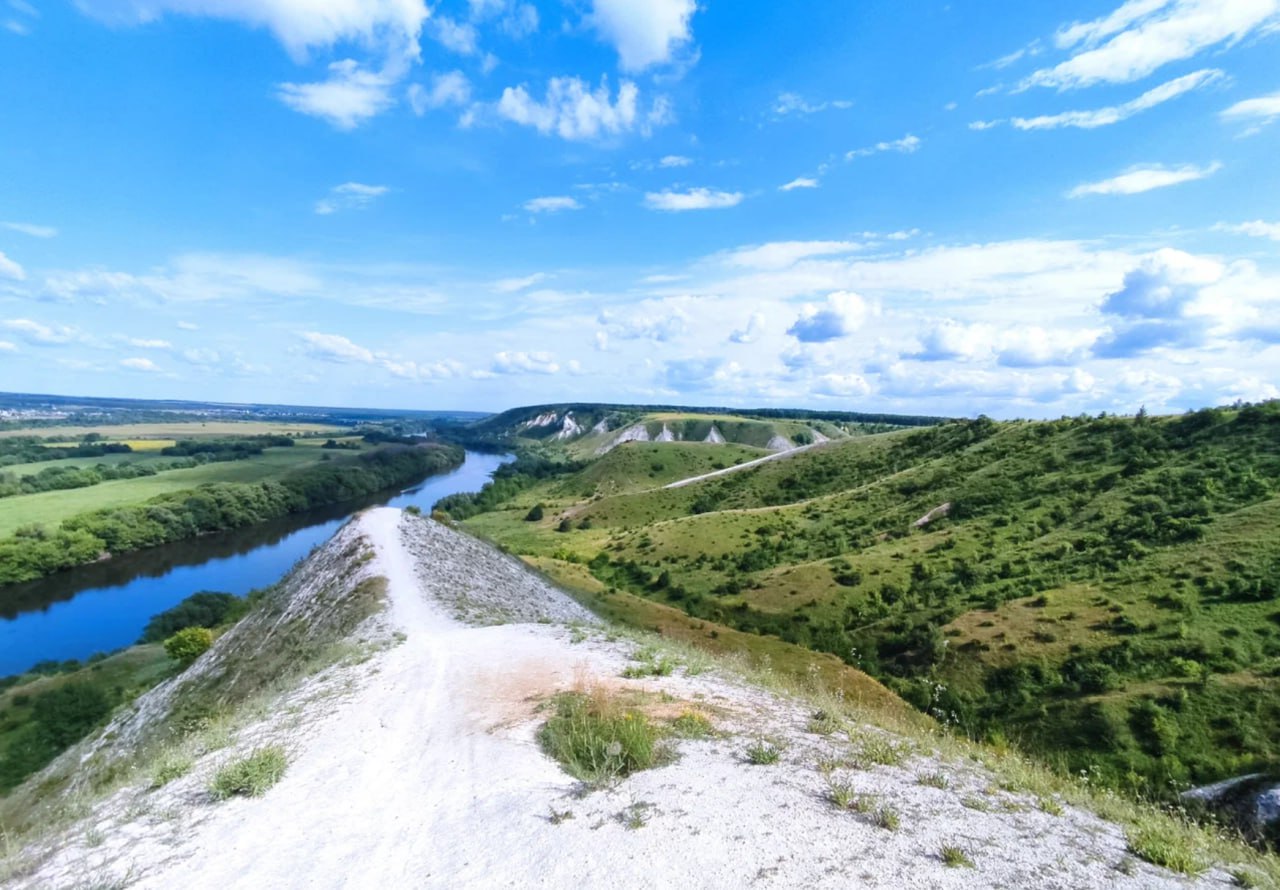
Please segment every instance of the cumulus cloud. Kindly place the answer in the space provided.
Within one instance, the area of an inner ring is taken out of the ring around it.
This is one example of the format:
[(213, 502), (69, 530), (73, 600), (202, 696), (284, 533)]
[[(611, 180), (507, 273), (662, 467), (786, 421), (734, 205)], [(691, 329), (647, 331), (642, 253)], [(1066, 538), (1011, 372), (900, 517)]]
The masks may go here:
[(1222, 163), (1214, 162), (1205, 166), (1187, 165), (1179, 167), (1152, 166), (1134, 168), (1120, 175), (1102, 181), (1080, 184), (1067, 193), (1069, 198), (1078, 198), (1091, 195), (1131, 195), (1207, 178), (1222, 168)]
[(846, 152), (845, 159), (850, 160), (885, 152), (912, 153), (916, 152), (922, 144), (922, 140), (913, 135), (909, 134), (904, 137), (896, 140), (879, 142), (872, 146), (857, 149)]
[(1129, 83), (1147, 76), (1163, 66), (1192, 57), (1211, 47), (1237, 42), (1251, 34), (1275, 26), (1280, 18), (1280, 4), (1273, 0), (1129, 0), (1110, 14), (1092, 21), (1073, 24), (1059, 31), (1055, 41), (1059, 49), (1071, 50), (1072, 56), (1060, 64), (1035, 71), (1020, 84), (1023, 89), (1038, 86), (1066, 89), (1086, 87), (1101, 83)]
[(363, 347), (344, 336), (317, 332), (304, 332), (298, 335), (305, 342), (304, 350), (311, 358), (341, 364), (357, 364), (378, 367), (398, 378), (416, 381), (422, 381), (455, 377), (463, 373), (463, 368), (458, 362), (448, 359), (422, 363), (395, 357)]
[(538, 351), (530, 352), (520, 351), (503, 351), (495, 354), (491, 365), (492, 373), (507, 375), (524, 373), (551, 374), (559, 373), (561, 367), (552, 353)]
[(862, 297), (855, 293), (842, 291), (831, 293), (822, 304), (809, 303), (804, 306), (800, 315), (786, 332), (802, 343), (824, 343), (846, 336), (858, 328), (868, 313), (868, 307)]
[(467, 104), (471, 98), (471, 88), (470, 83), (462, 71), (455, 70), (445, 73), (438, 73), (433, 75), (429, 86), (415, 83), (410, 86), (407, 92), (407, 98), (414, 113), (420, 116), (428, 111), (448, 106), (459, 106)]
[(342, 210), (357, 210), (367, 208), (375, 199), (384, 195), (390, 190), (387, 186), (362, 184), (354, 182), (349, 182), (333, 187), (330, 191), (328, 197), (317, 202), (314, 208), (315, 213), (321, 215), (329, 215)]
[(305, 341), (307, 353), (315, 358), (336, 363), (350, 363), (373, 364), (376, 360), (373, 352), (340, 335), (315, 332), (305, 332), (299, 335)]
[(26, 276), (25, 271), (21, 265), (10, 259), (2, 252), (0, 252), (0, 278), (7, 278), (20, 281), (25, 280)]
[(447, 16), (437, 14), (430, 19), (427, 31), (431, 37), (447, 49), (461, 55), (474, 55), (478, 49), (478, 33), (475, 27), (469, 23), (457, 21)]
[(641, 4), (630, 0), (592, 0), (592, 10), (587, 20), (601, 37), (615, 48), (619, 56), (620, 67), (625, 71), (636, 72), (672, 61), (674, 54), (692, 40), (691, 19), (697, 8), (695, 0), (649, 0)]
[(58, 233), (57, 229), (51, 226), (41, 225), (19, 222), (11, 222), (0, 222), (0, 227), (15, 231), (33, 237), (45, 239), (56, 237)]
[(1069, 111), (1051, 115), (1043, 115), (1030, 118), (1015, 117), (1010, 121), (1014, 127), (1023, 130), (1050, 129), (1064, 127), (1091, 129), (1114, 124), (1190, 92), (1221, 80), (1225, 75), (1218, 69), (1204, 69), (1183, 76), (1150, 89), (1135, 99), (1120, 105), (1085, 111)]
[(173, 344), (168, 341), (160, 339), (130, 338), (126, 338), (126, 342), (133, 347), (143, 349), (168, 350), (173, 349)]
[(329, 77), (324, 81), (308, 83), (281, 83), (277, 95), (288, 106), (301, 113), (321, 118), (340, 130), (351, 130), (384, 111), (394, 103), (390, 93), (396, 79), (387, 74), (364, 68), (354, 59), (345, 59), (328, 65)]
[(605, 346), (609, 337), (625, 340), (647, 340), (657, 343), (670, 342), (684, 333), (688, 323), (688, 316), (679, 305), (671, 305), (663, 301), (646, 300), (630, 310), (623, 312), (603, 310), (596, 319), (606, 333)]
[(124, 358), (119, 362), (120, 366), (129, 370), (150, 373), (158, 373), (161, 369), (150, 359), (140, 357)]
[(797, 189), (814, 189), (819, 187), (819, 182), (816, 178), (802, 177), (797, 178), (779, 187), (779, 191), (791, 191)]
[(742, 377), (742, 367), (735, 362), (729, 362), (719, 357), (678, 359), (667, 362), (662, 369), (662, 379), (666, 388), (680, 393), (705, 391), (730, 385)]
[(736, 206), (743, 200), (744, 196), (741, 192), (728, 192), (702, 188), (693, 188), (685, 191), (666, 190), (646, 193), (644, 203), (647, 208), (667, 212), (679, 212), (697, 210), (730, 208)]
[(744, 328), (733, 331), (729, 337), (730, 342), (740, 344), (750, 344), (759, 339), (764, 327), (764, 315), (758, 312), (752, 314)]
[(642, 134), (669, 121), (669, 108), (661, 98), (653, 101), (647, 114), (641, 114), (638, 87), (630, 80), (621, 81), (615, 99), (607, 82), (603, 80), (594, 90), (584, 81), (575, 77), (557, 77), (550, 80), (543, 101), (535, 100), (525, 85), (505, 88), (495, 110), (499, 116), (518, 124), (531, 127), (544, 134), (555, 134), (567, 140), (593, 140), (639, 130)]
[(841, 374), (833, 373), (819, 376), (813, 382), (812, 389), (817, 394), (835, 398), (864, 397), (868, 395), (873, 391), (871, 385), (866, 378), (861, 375), (852, 373)]
[(1123, 287), (1107, 296), (1101, 307), (1103, 314), (1115, 317), (1115, 330), (1098, 344), (1095, 352), (1102, 357), (1127, 357), (1163, 346), (1186, 346), (1201, 344), (1218, 321), (1224, 321), (1233, 313), (1234, 307), (1205, 292), (1205, 288), (1221, 280), (1225, 271), (1221, 263), (1173, 249), (1163, 249), (1149, 256), (1125, 275)]
[(662, 168), (675, 168), (688, 166), (693, 163), (692, 159), (684, 156), (676, 155), (668, 155), (661, 158), (657, 165)]

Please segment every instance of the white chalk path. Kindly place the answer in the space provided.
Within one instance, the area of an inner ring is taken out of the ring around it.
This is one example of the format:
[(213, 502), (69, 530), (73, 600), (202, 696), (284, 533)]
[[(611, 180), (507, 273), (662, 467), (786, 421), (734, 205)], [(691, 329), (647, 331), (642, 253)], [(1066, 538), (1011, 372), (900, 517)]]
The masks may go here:
[[(402, 888), (846, 888), (1111, 887), (1189, 887), (1191, 883), (1138, 863), (1126, 875), (1115, 869), (1127, 857), (1119, 828), (1069, 808), (1059, 818), (1040, 811), (1028, 797), (1018, 812), (977, 813), (960, 803), (965, 794), (982, 794), (993, 780), (972, 763), (945, 764), (917, 756), (904, 766), (842, 772), (837, 776), (899, 811), (903, 828), (891, 833), (830, 805), (815, 760), (841, 752), (847, 741), (807, 733), (808, 710), (738, 682), (707, 675), (621, 681), (631, 646), (602, 640), (574, 643), (566, 627), (537, 624), (476, 627), (459, 624), (424, 594), (417, 574), (433, 572), (402, 543), (423, 522), (383, 507), (357, 520), (388, 583), (391, 618), (408, 640), (367, 664), (369, 675), (355, 694), (307, 714), (314, 730), (294, 753), (286, 777), (261, 798), (188, 804), (206, 816), (161, 844), (138, 822), (138, 840), (110, 870), (122, 872), (132, 851), (141, 888), (278, 888), (398, 890)], [(614, 789), (574, 798), (575, 783), (539, 750), (535, 737), (545, 696), (589, 679), (641, 687), (710, 709), (723, 738), (680, 742), (680, 759), (672, 765), (636, 774)], [(750, 766), (742, 752), (758, 732), (785, 741), (781, 764)], [(937, 855), (943, 844), (963, 845), (977, 862), (977, 870), (945, 868)], [(942, 768), (953, 780), (947, 790), (920, 786), (916, 776)], [(572, 816), (552, 822), (551, 810)]]

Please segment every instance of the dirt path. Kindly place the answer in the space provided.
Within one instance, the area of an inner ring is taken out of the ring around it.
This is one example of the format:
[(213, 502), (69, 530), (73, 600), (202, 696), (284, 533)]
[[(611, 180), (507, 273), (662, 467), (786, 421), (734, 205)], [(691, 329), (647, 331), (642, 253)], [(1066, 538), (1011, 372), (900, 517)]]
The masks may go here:
[(769, 462), (789, 458), (827, 444), (827, 440), (775, 453), (740, 464), (674, 482), (663, 486), (664, 490), (682, 487), (709, 479), (748, 469)]

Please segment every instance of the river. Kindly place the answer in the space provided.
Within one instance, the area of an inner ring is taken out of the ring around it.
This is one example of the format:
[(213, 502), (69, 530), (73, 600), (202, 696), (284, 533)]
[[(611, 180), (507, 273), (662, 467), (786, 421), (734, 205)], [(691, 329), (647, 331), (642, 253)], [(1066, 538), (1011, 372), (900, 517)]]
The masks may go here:
[(134, 643), (150, 617), (201, 590), (224, 591), (242, 595), (275, 582), (316, 546), (326, 541), (353, 513), (372, 505), (418, 506), (426, 513), (437, 500), (452, 493), (479, 490), (499, 465), (511, 459), (509, 455), (495, 455), (468, 451), (462, 467), (429, 477), (407, 490), (394, 490), (256, 526), (135, 552), (26, 583), (0, 588), (0, 677), (16, 673), (44, 660), (83, 659), (95, 653), (111, 651)]

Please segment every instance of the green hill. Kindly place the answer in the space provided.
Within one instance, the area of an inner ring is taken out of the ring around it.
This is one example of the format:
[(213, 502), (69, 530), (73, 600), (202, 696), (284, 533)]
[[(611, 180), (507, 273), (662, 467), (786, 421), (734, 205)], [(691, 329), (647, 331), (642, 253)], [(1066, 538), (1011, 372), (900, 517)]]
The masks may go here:
[[(690, 615), (833, 653), (881, 679), (906, 699), (972, 735), (1031, 748), (1066, 771), (1088, 770), (1103, 784), (1163, 794), (1180, 785), (1210, 781), (1280, 763), (1280, 504), (1280, 402), (1161, 418), (1078, 417), (1046, 422), (969, 421), (840, 440), (680, 488), (664, 488), (670, 474), (643, 472), (663, 446), (631, 443), (592, 464), (524, 488), (468, 524), (520, 553), (580, 562), (607, 585), (680, 608)], [(724, 453), (709, 463), (734, 463), (727, 445), (683, 446)], [(544, 520), (524, 521), (533, 503), (546, 504)]]

